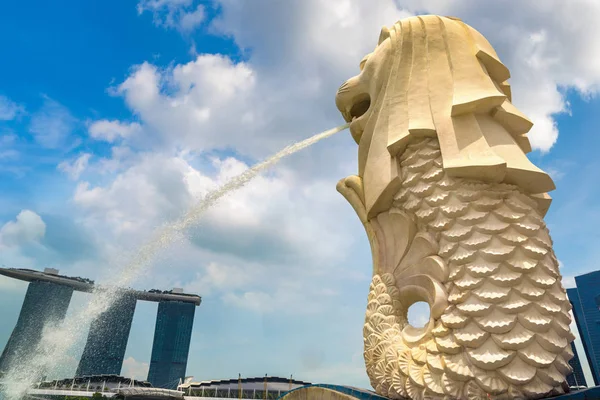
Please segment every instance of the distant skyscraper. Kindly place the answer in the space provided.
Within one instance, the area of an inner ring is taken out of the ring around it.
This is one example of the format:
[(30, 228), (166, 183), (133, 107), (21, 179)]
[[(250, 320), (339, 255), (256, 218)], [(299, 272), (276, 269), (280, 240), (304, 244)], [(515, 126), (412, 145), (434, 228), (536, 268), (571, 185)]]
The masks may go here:
[(121, 370), (137, 301), (133, 294), (125, 294), (112, 304), (110, 308), (91, 323), (86, 344), (75, 376), (111, 374), (119, 375)]
[(590, 273), (575, 277), (576, 284), (576, 288), (567, 289), (568, 296), (573, 306), (573, 312), (589, 365), (591, 370), (595, 385), (600, 384), (600, 311), (596, 303), (595, 299), (600, 293), (600, 271), (595, 271)]
[(45, 324), (59, 323), (64, 319), (73, 293), (74, 288), (51, 282), (33, 280), (29, 284), (17, 323), (0, 358), (0, 371), (7, 371), (15, 360), (27, 360), (36, 349), (41, 337)]
[[(180, 288), (164, 291), (154, 289), (147, 291), (124, 289), (109, 309), (91, 323), (85, 348), (75, 376), (111, 374), (120, 375), (137, 300), (159, 302), (159, 304), (149, 375), (155, 385), (176, 388), (179, 378), (184, 378), (186, 369), (195, 309), (201, 302), (200, 296), (186, 293)], [(17, 324), (0, 358), (0, 373), (8, 370), (14, 360), (28, 359), (31, 352), (36, 350), (45, 325), (51, 322), (61, 322), (64, 318), (74, 290), (87, 293), (95, 293), (98, 288), (90, 279), (59, 275), (59, 271), (49, 267), (42, 272), (28, 269), (0, 268), (0, 275), (30, 282)]]
[(185, 377), (196, 304), (190, 302), (172, 301), (160, 301), (158, 309), (148, 380), (153, 386), (158, 387), (176, 389), (180, 379)]
[(567, 381), (570, 387), (577, 386), (587, 386), (583, 372), (580, 360), (574, 342), (571, 342), (571, 347), (574, 354), (574, 357), (569, 361), (569, 365), (573, 368), (573, 373), (567, 376)]

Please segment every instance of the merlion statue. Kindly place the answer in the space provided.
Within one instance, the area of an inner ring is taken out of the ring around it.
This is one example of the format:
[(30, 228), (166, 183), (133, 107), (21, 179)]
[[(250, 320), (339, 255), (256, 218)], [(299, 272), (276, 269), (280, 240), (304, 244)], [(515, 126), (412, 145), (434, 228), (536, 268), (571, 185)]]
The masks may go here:
[[(508, 72), (487, 40), (477, 31), (456, 18), (427, 15), (408, 18), (382, 29), (377, 48), (360, 62), (360, 74), (341, 85), (335, 103), (343, 115), (358, 146), (359, 174), (341, 180), (337, 187), (354, 208), (366, 230), (372, 248), (373, 270), (364, 328), (364, 354), (368, 376), (377, 393), (395, 399), (536, 399), (566, 392), (565, 376), (572, 372), (568, 362), (572, 357), (569, 305), (548, 231), (543, 219), (551, 200), (547, 193), (555, 188), (550, 176), (532, 164), (524, 154), (532, 150), (526, 134), (533, 125), (512, 103)], [(430, 321), (420, 329), (407, 322), (407, 309), (418, 300), (430, 304)]]

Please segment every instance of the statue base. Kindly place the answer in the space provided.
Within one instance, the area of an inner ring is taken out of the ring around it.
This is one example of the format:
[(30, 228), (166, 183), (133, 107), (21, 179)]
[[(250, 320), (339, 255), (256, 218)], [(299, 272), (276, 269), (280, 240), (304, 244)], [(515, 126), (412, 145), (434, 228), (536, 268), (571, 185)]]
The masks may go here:
[[(356, 388), (348, 386), (333, 385), (325, 384), (312, 384), (297, 388), (286, 393), (279, 398), (282, 400), (308, 400), (312, 399), (329, 400), (350, 400), (354, 399), (365, 400), (390, 400), (369, 390)], [(570, 393), (548, 398), (548, 400), (600, 400), (600, 386), (590, 388), (576, 391)]]

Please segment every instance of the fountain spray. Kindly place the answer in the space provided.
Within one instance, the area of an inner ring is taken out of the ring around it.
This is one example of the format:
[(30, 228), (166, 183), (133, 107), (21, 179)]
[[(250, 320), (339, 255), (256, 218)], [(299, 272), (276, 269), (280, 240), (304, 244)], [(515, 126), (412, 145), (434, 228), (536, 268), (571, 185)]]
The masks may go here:
[(275, 164), (283, 158), (310, 146), (324, 139), (348, 128), (350, 124), (346, 123), (286, 147), (272, 156), (248, 169), (241, 174), (233, 178), (220, 187), (210, 192), (198, 203), (192, 207), (177, 220), (157, 230), (156, 234), (136, 252), (132, 259), (119, 273), (110, 286), (105, 286), (95, 289), (88, 305), (81, 310), (66, 318), (62, 323), (46, 326), (33, 357), (28, 360), (18, 360), (18, 365), (11, 365), (8, 372), (4, 377), (4, 386), (1, 388), (8, 400), (20, 400), (37, 380), (60, 365), (72, 345), (77, 342), (85, 331), (84, 327), (108, 309), (123, 293), (122, 287), (128, 287), (157, 254), (174, 242), (179, 235), (198, 222), (201, 216), (220, 199), (229, 193), (242, 187), (263, 171)]

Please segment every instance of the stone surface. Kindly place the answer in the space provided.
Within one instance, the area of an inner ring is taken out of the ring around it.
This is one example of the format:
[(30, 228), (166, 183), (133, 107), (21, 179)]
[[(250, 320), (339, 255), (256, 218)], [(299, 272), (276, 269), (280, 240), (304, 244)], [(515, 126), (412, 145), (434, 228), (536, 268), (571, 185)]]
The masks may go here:
[[(373, 255), (373, 277), (369, 293), (364, 334), (366, 370), (377, 393), (390, 398), (499, 399), (539, 398), (562, 394), (571, 356), (570, 305), (563, 288), (549, 233), (543, 220), (551, 200), (547, 193), (555, 188), (551, 178), (528, 160), (525, 153), (531, 150), (526, 134), (533, 124), (512, 105), (508, 71), (484, 36), (454, 17), (422, 16), (403, 19), (389, 28), (383, 28), (376, 49), (360, 63), (360, 74), (344, 83), (336, 94), (336, 105), (350, 125), (350, 131), (358, 146), (359, 174), (341, 180), (337, 187), (355, 209), (367, 232)], [(423, 328), (414, 327), (407, 323), (407, 309), (418, 300), (430, 305), (430, 320)]]

